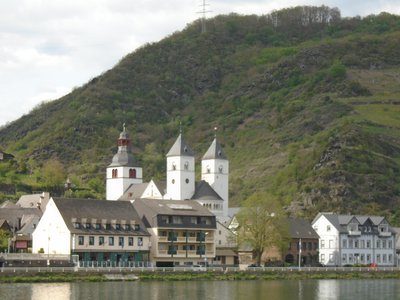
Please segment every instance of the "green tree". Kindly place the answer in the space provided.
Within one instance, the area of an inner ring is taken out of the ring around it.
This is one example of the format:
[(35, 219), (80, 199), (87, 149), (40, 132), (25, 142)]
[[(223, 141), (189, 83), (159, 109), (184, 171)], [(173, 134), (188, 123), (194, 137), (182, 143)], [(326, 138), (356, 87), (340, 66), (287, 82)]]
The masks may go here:
[(237, 218), (239, 225), (237, 232), (238, 245), (241, 246), (245, 245), (251, 247), (256, 258), (257, 265), (261, 263), (261, 257), (264, 250), (271, 247), (275, 247), (280, 250), (287, 244), (288, 235), (288, 222), (287, 217), (280, 203), (277, 198), (267, 193), (255, 193), (247, 199), (246, 199), (240, 212), (238, 213)]
[(62, 163), (56, 159), (50, 159), (45, 163), (43, 167), (42, 174), (43, 184), (48, 187), (55, 187), (63, 185), (66, 177), (65, 171), (64, 167)]
[(0, 229), (0, 251), (2, 252), (6, 252), (4, 251), (8, 250), (8, 245), (10, 236), (10, 232), (2, 229)]

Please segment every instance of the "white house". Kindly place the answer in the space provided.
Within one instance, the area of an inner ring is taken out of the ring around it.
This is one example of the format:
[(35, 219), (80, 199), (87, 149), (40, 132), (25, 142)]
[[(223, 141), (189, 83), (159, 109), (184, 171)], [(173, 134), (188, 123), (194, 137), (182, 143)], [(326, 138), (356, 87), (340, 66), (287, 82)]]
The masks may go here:
[(396, 251), (395, 247), (396, 235), (384, 217), (374, 216), (338, 215), (331, 213), (319, 213), (311, 224), (320, 237), (319, 254), (320, 263), (329, 266), (340, 266), (358, 264), (376, 264), (380, 266), (392, 266), (396, 265)]
[(112, 201), (85, 199), (75, 199), (51, 198), (43, 215), (33, 234), (33, 253), (41, 252), (51, 254), (57, 254), (78, 255), (80, 261), (101, 263), (106, 262), (114, 263), (139, 262), (147, 262), (149, 258), (149, 249), (150, 235), (130, 202), (120, 201)]

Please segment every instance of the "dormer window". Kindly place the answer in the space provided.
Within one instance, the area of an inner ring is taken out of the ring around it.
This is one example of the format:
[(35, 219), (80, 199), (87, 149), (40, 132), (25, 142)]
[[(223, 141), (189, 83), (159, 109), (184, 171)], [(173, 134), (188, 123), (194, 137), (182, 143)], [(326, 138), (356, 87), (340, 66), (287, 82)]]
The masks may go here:
[(75, 222), (74, 225), (75, 230), (76, 229), (80, 229), (80, 223), (79, 222)]
[(115, 223), (115, 228), (116, 230), (120, 230), (121, 229), (121, 225), (117, 223), (116, 225)]

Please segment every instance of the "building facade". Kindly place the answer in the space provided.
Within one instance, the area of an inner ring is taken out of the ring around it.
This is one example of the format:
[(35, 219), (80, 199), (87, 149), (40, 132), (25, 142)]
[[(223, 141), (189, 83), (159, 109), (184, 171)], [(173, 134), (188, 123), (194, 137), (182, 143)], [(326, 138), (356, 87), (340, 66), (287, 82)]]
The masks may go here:
[(82, 263), (96, 263), (96, 265), (126, 265), (130, 262), (145, 263), (149, 262), (149, 248), (150, 236), (130, 202), (118, 202), (101, 200), (75, 199), (51, 198), (39, 224), (33, 234), (33, 253), (39, 253), (58, 254), (77, 255)]
[(205, 264), (212, 262), (215, 256), (215, 242), (216, 220), (214, 215), (206, 208), (194, 201), (186, 200), (168, 200), (146, 199), (138, 199), (133, 201), (133, 205), (146, 226), (151, 236), (151, 246), (150, 259), (156, 266), (163, 267), (169, 267), (182, 265)]
[(396, 236), (390, 225), (384, 217), (374, 216), (339, 215), (331, 213), (319, 213), (312, 223), (314, 229), (320, 237), (319, 246), (319, 255), (321, 264), (329, 266), (341, 266), (359, 264), (364, 265), (375, 264), (381, 266), (392, 266), (396, 265), (396, 250), (395, 248)]

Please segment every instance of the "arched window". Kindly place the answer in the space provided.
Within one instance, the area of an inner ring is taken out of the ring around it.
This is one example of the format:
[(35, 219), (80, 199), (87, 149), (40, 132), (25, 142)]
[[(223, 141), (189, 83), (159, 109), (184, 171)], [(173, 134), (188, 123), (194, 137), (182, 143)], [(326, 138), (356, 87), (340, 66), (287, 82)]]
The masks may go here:
[(132, 178), (136, 178), (137, 174), (136, 176), (136, 169), (129, 169), (129, 177)]
[(112, 178), (117, 178), (118, 176), (118, 170), (117, 169), (113, 169), (112, 172)]

